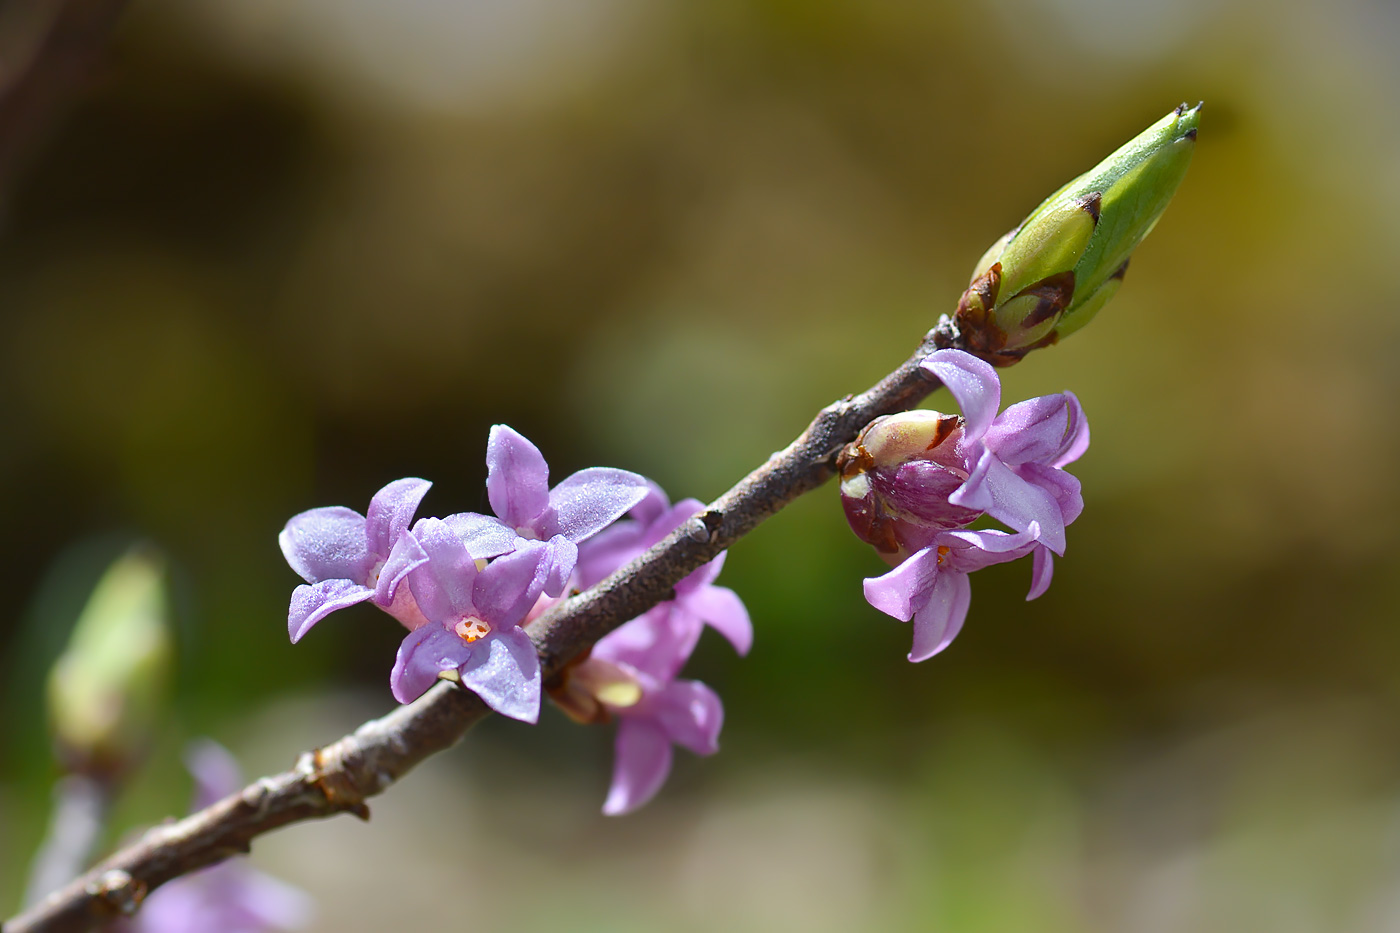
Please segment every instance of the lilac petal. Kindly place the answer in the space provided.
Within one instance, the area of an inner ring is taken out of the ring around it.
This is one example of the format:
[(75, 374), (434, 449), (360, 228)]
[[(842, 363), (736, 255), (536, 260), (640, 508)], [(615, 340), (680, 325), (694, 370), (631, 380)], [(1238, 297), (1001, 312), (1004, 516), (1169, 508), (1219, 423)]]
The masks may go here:
[(1054, 467), (1061, 468), (1078, 459), (1087, 451), (1090, 443), (1089, 427), (1082, 406), (1073, 392), (1065, 391), (1063, 395), (1067, 398), (1068, 403), (1069, 423), (1061, 450), (1050, 465)]
[(987, 448), (995, 451), (998, 458), (1004, 463), (1011, 466), (1033, 461), (1048, 463), (1059, 455), (1064, 440), (1069, 419), (1067, 399), (1062, 395), (1056, 394), (1027, 400), (1010, 406), (997, 417), (984, 438)]
[(613, 779), (602, 813), (612, 816), (632, 812), (646, 803), (660, 790), (670, 772), (673, 756), (672, 744), (660, 725), (645, 718), (620, 718), (615, 743), (615, 758)]
[(1038, 523), (1032, 522), (1030, 528), (1021, 532), (1010, 534), (996, 530), (960, 530), (943, 533), (939, 540), (950, 548), (943, 562), (943, 568), (966, 574), (996, 564), (1008, 562), (1023, 557), (1039, 545), (1040, 529)]
[(378, 491), (371, 500), (366, 517), (366, 533), (369, 551), (380, 559), (385, 558), (403, 533), (408, 530), (419, 504), (431, 485), (428, 481), (416, 478), (406, 478), (391, 482)]
[(392, 695), (401, 703), (409, 703), (421, 696), (435, 683), (440, 672), (458, 669), (474, 657), (476, 644), (470, 645), (454, 634), (437, 625), (427, 625), (407, 634), (399, 647), (390, 680)]
[(1041, 486), (1026, 480), (995, 458), (988, 466), (985, 483), (993, 503), (984, 511), (1017, 531), (1026, 530), (1033, 521), (1040, 525), (1040, 540), (1058, 554), (1063, 554), (1066, 545), (1064, 517), (1059, 504), (1051, 493)]
[(515, 530), (494, 517), (473, 513), (457, 513), (442, 519), (460, 539), (475, 559), (490, 559), (509, 552), (515, 548), (518, 535)]
[(375, 587), (375, 602), (382, 607), (392, 606), (397, 589), (410, 572), (426, 563), (430, 559), (415, 537), (405, 529), (399, 535), (381, 569)]
[(223, 798), (240, 790), (243, 786), (241, 770), (232, 754), (220, 744), (210, 739), (202, 739), (190, 744), (184, 755), (184, 762), (195, 781), (195, 795), (191, 808), (192, 812), (200, 810)]
[[(244, 914), (247, 925), (241, 930), (299, 930), (309, 924), (315, 912), (314, 899), (301, 890), (259, 871), (247, 868), (240, 876), (239, 906)], [(216, 928), (233, 933), (232, 926), (224, 925)], [(183, 933), (189, 933), (195, 927), (185, 927)]]
[(717, 557), (698, 568), (679, 581), (674, 587), (674, 591), (678, 599), (710, 586), (720, 573), (724, 565), (727, 552), (721, 552)]
[(947, 502), (952, 506), (959, 507), (977, 512), (985, 512), (993, 507), (994, 502), (991, 491), (987, 485), (987, 476), (994, 466), (1000, 463), (996, 454), (992, 450), (984, 448), (967, 480), (947, 497)]
[(523, 630), (517, 627), (508, 627), (472, 645), (477, 649), (459, 671), (462, 686), (475, 693), (492, 709), (505, 716), (533, 724), (538, 720), (541, 698), (541, 672), (535, 647)]
[(494, 512), (508, 525), (515, 529), (533, 528), (532, 523), (549, 504), (548, 466), (537, 447), (517, 432), (504, 424), (491, 427), (487, 449), (488, 476), (486, 482), (489, 501)]
[(863, 586), (865, 598), (871, 606), (884, 613), (902, 621), (909, 621), (935, 585), (938, 574), (938, 557), (936, 548), (928, 547), (915, 553), (894, 569), (879, 577), (865, 579)]
[(947, 647), (963, 627), (970, 605), (971, 589), (968, 574), (948, 570), (938, 576), (926, 603), (913, 616), (913, 645), (908, 657), (911, 662), (920, 662), (937, 654)]
[(591, 656), (629, 666), (640, 674), (664, 683), (673, 679), (689, 658), (698, 642), (703, 626), (699, 617), (686, 612), (675, 605), (662, 604), (622, 625), (599, 641), (594, 648)]
[(512, 553), (497, 558), (478, 574), (472, 591), (471, 602), (476, 612), (495, 629), (514, 627), (522, 621), (538, 599), (551, 574), (550, 548), (542, 542), (530, 541)]
[(1053, 574), (1053, 557), (1051, 551), (1040, 545), (1033, 550), (1033, 566), (1031, 587), (1027, 597), (1027, 601), (1033, 600), (1044, 594), (1050, 585)]
[(1026, 463), (1017, 470), (1026, 480), (1044, 489), (1055, 501), (1060, 510), (1064, 524), (1068, 525), (1077, 519), (1083, 511), (1083, 501), (1080, 481), (1074, 476), (1061, 469), (1051, 467), (1041, 463)]
[(921, 366), (941, 381), (949, 390), (960, 406), (965, 422), (964, 443), (969, 445), (983, 437), (993, 422), (1000, 404), (1000, 384), (994, 368), (981, 359), (959, 350), (947, 349), (936, 351), (924, 360)]
[(433, 622), (449, 624), (474, 611), (473, 585), (478, 574), (474, 558), (446, 523), (439, 519), (425, 519), (415, 525), (413, 535), (428, 558), (427, 562), (411, 572), (408, 579), (412, 594), (424, 615)]
[(579, 550), (577, 545), (562, 535), (556, 535), (546, 543), (547, 552), (544, 560), (546, 567), (546, 574), (543, 585), (543, 590), (546, 595), (556, 598), (562, 595), (567, 588), (571, 577), (578, 561)]
[(732, 589), (716, 586), (707, 586), (685, 597), (683, 601), (684, 608), (701, 618), (730, 642), (740, 656), (745, 656), (749, 652), (753, 641), (753, 629), (750, 617), (741, 599)]
[(332, 612), (357, 604), (373, 597), (374, 590), (343, 579), (332, 579), (309, 585), (298, 585), (292, 595), (289, 609), (288, 629), (291, 642), (296, 643), (315, 625)]
[(367, 551), (365, 518), (353, 510), (339, 506), (313, 509), (300, 513), (289, 520), (279, 536), (279, 544), (290, 567), (310, 584), (335, 579), (351, 580), (357, 583), (365, 583), (374, 560)]
[(698, 755), (709, 755), (718, 751), (718, 736), (723, 723), (723, 708), (719, 697), (706, 685), (697, 681), (682, 680), (669, 684), (646, 700), (647, 715), (659, 723), (671, 740)]
[(585, 540), (614, 522), (647, 497), (650, 487), (647, 480), (640, 475), (619, 469), (596, 467), (581, 470), (569, 476), (548, 493), (548, 503), (556, 513), (554, 525), (546, 531), (564, 535), (576, 543)]

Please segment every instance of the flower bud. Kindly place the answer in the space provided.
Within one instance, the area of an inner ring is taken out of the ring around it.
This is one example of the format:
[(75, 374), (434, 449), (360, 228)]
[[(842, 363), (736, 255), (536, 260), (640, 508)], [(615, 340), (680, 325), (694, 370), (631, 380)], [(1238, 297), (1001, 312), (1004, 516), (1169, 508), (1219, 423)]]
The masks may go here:
[(642, 700), (643, 690), (637, 678), (621, 667), (601, 658), (588, 657), (576, 663), (569, 665), (555, 681), (546, 687), (552, 700), (574, 721), (584, 724), (604, 723), (611, 720), (611, 711), (633, 707)]
[(968, 350), (1001, 367), (1019, 361), (1029, 350), (1052, 344), (1085, 325), (1119, 287), (1131, 253), (1155, 225), (1180, 184), (1194, 150), (1200, 105), (1189, 109), (1183, 104), (1041, 204), (1025, 221), (992, 246), (977, 264), (971, 281), (954, 315)]
[(71, 770), (94, 774), (117, 772), (131, 765), (148, 743), (165, 702), (173, 652), (170, 635), (163, 560), (145, 550), (134, 549), (113, 563), (100, 579), (74, 627), (67, 646), (50, 673), (48, 684), (49, 715), (62, 758)]
[(848, 521), (856, 535), (876, 548), (881, 555), (894, 563), (924, 546), (925, 540), (938, 531), (959, 527), (976, 519), (981, 512), (949, 504), (946, 498), (966, 480), (970, 469), (959, 449), (965, 423), (961, 417), (925, 410), (916, 410), (874, 419), (840, 455), (836, 463), (841, 477), (840, 493)]

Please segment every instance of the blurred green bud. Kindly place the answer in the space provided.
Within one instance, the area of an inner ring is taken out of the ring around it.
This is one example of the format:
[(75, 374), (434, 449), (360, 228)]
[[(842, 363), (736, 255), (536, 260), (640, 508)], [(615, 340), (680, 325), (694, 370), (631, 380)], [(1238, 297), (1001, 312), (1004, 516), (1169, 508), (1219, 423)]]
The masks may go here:
[(73, 629), (68, 644), (51, 671), (48, 682), (49, 714), (61, 755), (70, 770), (93, 774), (118, 772), (135, 762), (149, 741), (166, 702), (173, 656), (163, 558), (137, 547), (113, 563), (98, 582)]
[(976, 266), (971, 283), (961, 299), (955, 317), (968, 350), (1001, 367), (1017, 362), (1030, 350), (1053, 343), (1084, 326), (1120, 286), (1131, 253), (1155, 225), (1183, 179), (1194, 149), (1201, 104), (1189, 109), (1183, 104), (1119, 149), (1100, 164), (1060, 189), (988, 250)]

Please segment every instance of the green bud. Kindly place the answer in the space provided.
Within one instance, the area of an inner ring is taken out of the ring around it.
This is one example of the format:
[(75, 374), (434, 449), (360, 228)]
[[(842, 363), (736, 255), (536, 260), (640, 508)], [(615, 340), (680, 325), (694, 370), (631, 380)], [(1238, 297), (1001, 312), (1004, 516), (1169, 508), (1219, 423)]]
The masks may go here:
[(1184, 103), (1115, 152), (1092, 170), (1070, 182), (1035, 209), (1022, 224), (1000, 239), (979, 261), (955, 316), (967, 349), (1002, 367), (1018, 361), (1030, 350), (1053, 343), (1084, 326), (1120, 286), (1130, 254), (1155, 225), (1183, 179), (1194, 148), (1201, 105), (1188, 109)]
[(117, 560), (100, 579), (74, 627), (67, 646), (50, 673), (47, 687), (50, 717), (60, 751), (70, 769), (87, 773), (108, 773), (121, 770), (133, 763), (149, 740), (165, 703), (173, 656), (163, 559), (138, 547)]

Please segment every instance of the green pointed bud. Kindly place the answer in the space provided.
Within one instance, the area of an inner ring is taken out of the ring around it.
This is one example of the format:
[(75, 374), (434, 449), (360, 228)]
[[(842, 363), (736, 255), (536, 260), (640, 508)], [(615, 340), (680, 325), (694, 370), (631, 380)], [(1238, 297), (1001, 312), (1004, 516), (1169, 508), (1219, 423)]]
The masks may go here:
[(163, 559), (138, 547), (117, 560), (100, 579), (74, 627), (67, 646), (49, 674), (48, 691), (50, 718), (61, 754), (70, 770), (93, 774), (117, 773), (134, 763), (149, 742), (166, 701), (173, 657)]
[(1130, 254), (1155, 225), (1180, 184), (1194, 150), (1200, 107), (1188, 108), (1183, 104), (1115, 152), (1092, 170), (1076, 178), (1040, 205), (1022, 224), (998, 241), (981, 259), (954, 315), (967, 349), (1000, 367), (1017, 362), (1030, 350), (1053, 343), (1084, 326), (1120, 286)]

